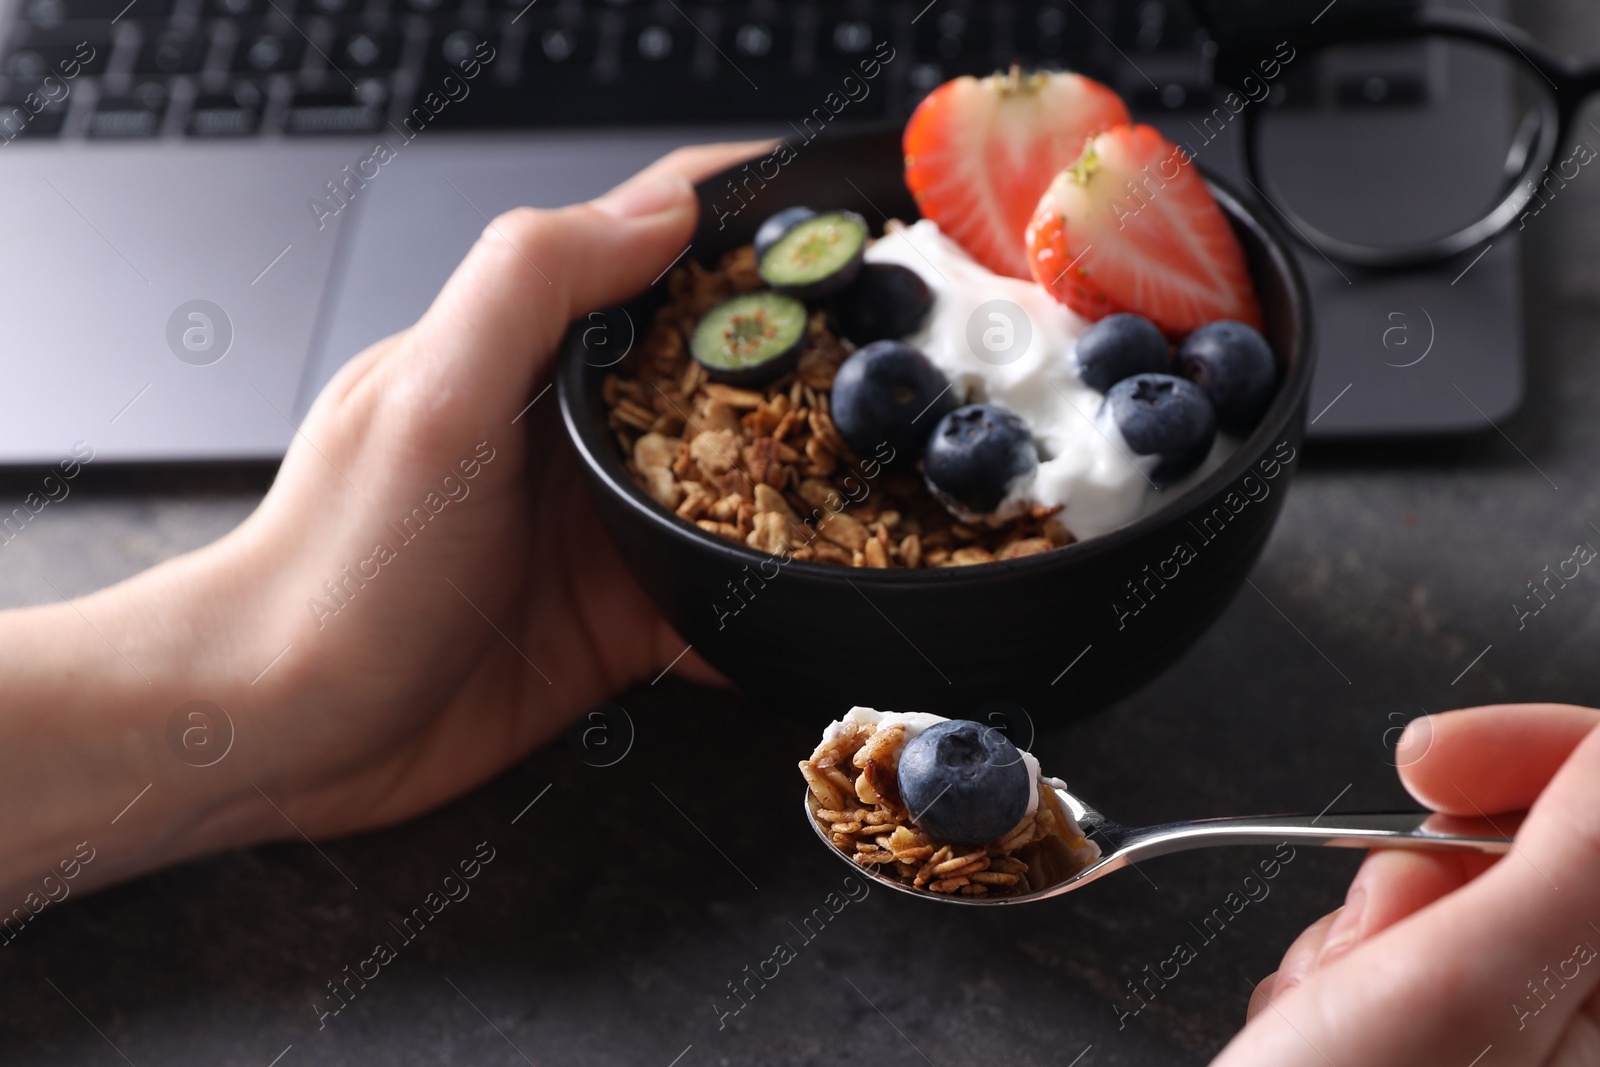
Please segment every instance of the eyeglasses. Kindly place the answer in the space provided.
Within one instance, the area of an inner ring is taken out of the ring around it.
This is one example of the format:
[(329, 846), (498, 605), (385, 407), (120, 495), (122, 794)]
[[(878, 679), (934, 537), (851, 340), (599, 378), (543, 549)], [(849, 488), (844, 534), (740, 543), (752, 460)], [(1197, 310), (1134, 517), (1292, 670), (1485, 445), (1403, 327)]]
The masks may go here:
[[(1598, 154), (1582, 141), (1558, 157), (1582, 105), (1600, 86), (1600, 66), (1576, 66), (1558, 58), (1519, 29), (1474, 13), (1422, 10), (1378, 20), (1355, 20), (1327, 29), (1305, 44), (1291, 37), (1289, 59), (1271, 45), (1235, 39), (1218, 57), (1219, 82), (1243, 86), (1230, 95), (1244, 116), (1246, 160), (1252, 184), (1301, 239), (1330, 258), (1373, 270), (1413, 268), (1454, 256), (1490, 239), (1515, 223), (1525, 228)], [(1195, 129), (1204, 136), (1211, 118)]]

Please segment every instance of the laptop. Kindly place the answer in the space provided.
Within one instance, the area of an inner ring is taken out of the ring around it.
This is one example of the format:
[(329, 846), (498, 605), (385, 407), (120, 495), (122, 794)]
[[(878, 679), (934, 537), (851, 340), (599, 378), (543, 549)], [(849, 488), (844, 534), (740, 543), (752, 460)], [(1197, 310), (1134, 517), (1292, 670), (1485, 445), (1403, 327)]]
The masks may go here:
[[(353, 353), (414, 321), (490, 217), (515, 205), (555, 206), (593, 196), (675, 146), (696, 141), (786, 135), (882, 40), (896, 51), (870, 95), (849, 104), (839, 126), (902, 121), (926, 91), (957, 73), (987, 73), (1010, 62), (1081, 70), (1122, 90), (1140, 117), (1193, 141), (1217, 93), (1209, 34), (1185, 0), (721, 0), (0, 0), (0, 275), (8, 298), (0, 360), (0, 464), (52, 462), (83, 440), (105, 461), (261, 460), (281, 456), (316, 393)], [(1517, 240), (1508, 233), (1460, 280), (1458, 263), (1396, 275), (1363, 275), (1302, 249), (1321, 327), (1321, 366), (1311, 402), (1312, 433), (1330, 437), (1470, 431), (1516, 409), (1522, 382)], [(1500, 86), (1430, 78), (1423, 60), (1417, 70), (1384, 76), (1421, 79), (1425, 93), (1408, 106), (1439, 109), (1438, 138), (1472, 139), (1513, 107)], [(1313, 133), (1342, 104), (1308, 67), (1290, 104)], [(1221, 129), (1198, 155), (1209, 169), (1243, 188), (1237, 129)], [(1386, 344), (1401, 321), (1417, 333), (1404, 361)], [(1323, 3), (1282, 2), (1270, 10), (1305, 21)], [(1397, 372), (1424, 344), (1432, 355)]]

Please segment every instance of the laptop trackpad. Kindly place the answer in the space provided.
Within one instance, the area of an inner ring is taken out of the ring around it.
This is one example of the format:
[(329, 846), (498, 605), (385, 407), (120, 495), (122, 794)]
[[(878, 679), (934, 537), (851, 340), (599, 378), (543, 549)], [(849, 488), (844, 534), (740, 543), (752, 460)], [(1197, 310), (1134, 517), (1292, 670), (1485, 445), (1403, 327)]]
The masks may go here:
[(292, 435), (293, 404), (343, 220), (334, 217), (319, 229), (306, 203), (346, 160), (350, 147), (323, 142), (275, 144), (122, 146), (21, 144), (9, 148), (0, 187), (0, 275), (11, 281), (0, 359), (0, 455), (6, 462), (55, 461), (81, 439), (102, 459), (244, 458), (280, 455)]

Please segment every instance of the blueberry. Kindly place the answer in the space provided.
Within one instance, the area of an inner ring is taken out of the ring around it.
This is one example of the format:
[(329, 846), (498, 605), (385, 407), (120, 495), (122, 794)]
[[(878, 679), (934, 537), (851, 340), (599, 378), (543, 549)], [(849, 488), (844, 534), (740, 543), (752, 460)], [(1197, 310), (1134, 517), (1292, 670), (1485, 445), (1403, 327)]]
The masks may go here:
[(870, 263), (865, 265), (849, 287), (834, 297), (829, 305), (840, 335), (859, 345), (887, 339), (900, 339), (918, 331), (934, 300), (928, 285), (916, 272), (900, 265)]
[(915, 824), (938, 842), (972, 847), (990, 843), (1014, 829), (1026, 813), (1031, 790), (1029, 771), (1020, 751), (998, 730), (969, 720), (946, 720), (920, 731), (901, 751), (897, 777), (899, 790)]
[(739, 295), (707, 311), (696, 325), (690, 339), (690, 352), (713, 380), (745, 385), (763, 382), (787, 371), (797, 362), (807, 334), (808, 310), (799, 300), (773, 292), (757, 291)]
[(1216, 416), (1210, 402), (1198, 386), (1188, 380), (1164, 374), (1141, 374), (1116, 383), (1107, 394), (1101, 410), (1109, 413), (1131, 450), (1140, 455), (1161, 457), (1150, 477), (1159, 485), (1171, 482), (1194, 470), (1208, 456), (1216, 435)]
[(814, 300), (840, 293), (851, 284), (860, 272), (870, 235), (868, 224), (861, 215), (850, 211), (830, 211), (793, 222), (772, 244), (757, 254), (757, 273), (766, 284), (779, 292), (803, 300)]
[(812, 217), (816, 214), (815, 210), (802, 206), (797, 206), (782, 210), (764, 220), (757, 230), (753, 240), (753, 249), (758, 260), (764, 253), (795, 225)]
[(1188, 335), (1179, 348), (1177, 358), (1177, 372), (1197, 384), (1210, 400), (1215, 410), (1218, 423), (1223, 431), (1243, 437), (1254, 428), (1272, 399), (1277, 379), (1276, 363), (1271, 348), (1259, 332), (1244, 323), (1223, 319), (1198, 328)]
[(978, 514), (991, 512), (1001, 503), (1011, 486), (1034, 471), (1039, 461), (1029, 427), (1018, 414), (998, 404), (973, 404), (957, 409), (943, 417), (927, 442), (924, 468), (929, 487), (944, 502)]
[(927, 437), (942, 415), (954, 406), (949, 383), (922, 351), (901, 341), (878, 341), (857, 350), (839, 368), (832, 387), (830, 413), (837, 429), (851, 447), (863, 454), (876, 453), (879, 445), (887, 441), (898, 457), (908, 462), (920, 455)]
[(1085, 330), (1076, 343), (1075, 352), (1079, 378), (1090, 388), (1103, 393), (1123, 379), (1142, 373), (1164, 373), (1168, 370), (1169, 350), (1166, 337), (1152, 321), (1134, 314), (1116, 313), (1099, 320)]

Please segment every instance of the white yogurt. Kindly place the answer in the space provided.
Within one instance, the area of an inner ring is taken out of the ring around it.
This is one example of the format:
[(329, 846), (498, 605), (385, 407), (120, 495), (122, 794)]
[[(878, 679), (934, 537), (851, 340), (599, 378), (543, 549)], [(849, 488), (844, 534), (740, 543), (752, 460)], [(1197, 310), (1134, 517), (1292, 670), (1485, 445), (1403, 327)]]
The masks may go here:
[[(857, 705), (841, 719), (829, 725), (823, 735), (825, 742), (835, 739), (846, 723), (857, 724), (873, 723), (882, 726), (899, 724), (905, 727), (905, 740), (907, 744), (922, 731), (948, 719), (929, 713), (919, 713), (886, 712)], [(1038, 784), (1041, 774), (1040, 766), (1036, 758), (1024, 750), (1021, 754), (1029, 775), (1029, 800), (1026, 814), (1031, 814), (1038, 808)]]
[[(1089, 322), (1056, 300), (1036, 282), (997, 275), (977, 263), (929, 219), (907, 226), (896, 222), (864, 253), (868, 262), (898, 264), (916, 272), (931, 289), (935, 299), (922, 329), (905, 340), (925, 353), (950, 381), (960, 403), (995, 402), (1012, 409), (1028, 423), (1043, 456), (1035, 473), (1013, 485), (992, 519), (998, 522), (1015, 516), (1033, 503), (1062, 507), (1058, 520), (1079, 539), (1097, 536), (1127, 524), (1210, 473), (1237, 445), (1220, 434), (1210, 456), (1195, 473), (1159, 491), (1148, 481), (1158, 457), (1133, 454), (1110, 418), (1097, 418), (1104, 395), (1080, 381), (1072, 349)], [(1020, 323), (1003, 308), (983, 308), (989, 301), (1007, 301), (1022, 311)]]

